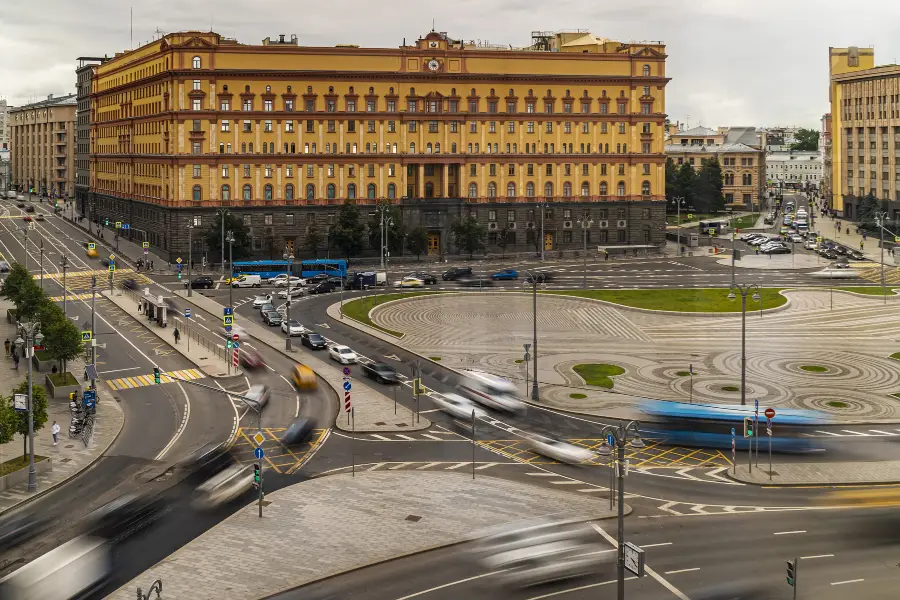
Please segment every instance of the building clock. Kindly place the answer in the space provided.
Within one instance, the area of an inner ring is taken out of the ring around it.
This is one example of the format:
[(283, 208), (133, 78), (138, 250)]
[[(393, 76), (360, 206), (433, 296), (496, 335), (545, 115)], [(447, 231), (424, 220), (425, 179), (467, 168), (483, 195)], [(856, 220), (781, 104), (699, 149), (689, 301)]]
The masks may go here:
[(439, 61), (435, 59), (431, 59), (427, 64), (428, 69), (432, 71), (437, 71), (440, 67), (440, 63)]

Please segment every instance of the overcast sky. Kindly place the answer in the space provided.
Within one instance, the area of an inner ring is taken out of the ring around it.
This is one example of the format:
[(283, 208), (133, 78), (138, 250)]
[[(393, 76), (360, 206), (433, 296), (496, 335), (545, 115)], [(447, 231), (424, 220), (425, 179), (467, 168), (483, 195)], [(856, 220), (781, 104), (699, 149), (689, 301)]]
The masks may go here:
[[(302, 45), (360, 44), (364, 46), (395, 47), (430, 31), (433, 18), (437, 28), (454, 38), (477, 39), (517, 46), (529, 44), (531, 30), (587, 29), (596, 35), (622, 41), (661, 40), (668, 46), (667, 110), (672, 120), (688, 121), (692, 125), (791, 125), (818, 127), (821, 115), (827, 111), (828, 46), (875, 46), (877, 64), (895, 63), (900, 55), (900, 38), (897, 34), (900, 4), (894, 0), (861, 0), (859, 4), (836, 0), (531, 0), (330, 0), (322, 2), (287, 0), (156, 0), (150, 3), (134, 3), (134, 46), (150, 39), (157, 28), (165, 32), (210, 28), (245, 43), (258, 44), (263, 37), (296, 33)], [(15, 104), (74, 91), (76, 57), (110, 54), (129, 48), (129, 2), (120, 0), (0, 0), (0, 96)]]

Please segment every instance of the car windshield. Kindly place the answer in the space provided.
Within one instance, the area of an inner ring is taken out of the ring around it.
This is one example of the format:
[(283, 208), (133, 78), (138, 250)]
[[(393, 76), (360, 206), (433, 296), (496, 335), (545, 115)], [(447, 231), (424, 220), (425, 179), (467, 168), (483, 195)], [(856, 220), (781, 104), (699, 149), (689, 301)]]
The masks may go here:
[(288, 325), (292, 327), (300, 326), (300, 324), (298, 321), (294, 320), (290, 320), (289, 322), (288, 320)]
[(323, 341), (323, 339), (321, 335), (317, 334), (312, 334), (307, 337), (312, 341), (317, 341), (315, 342)]
[(353, 352), (351, 349), (347, 348), (338, 348), (338, 350), (337, 351), (342, 354), (352, 354)]

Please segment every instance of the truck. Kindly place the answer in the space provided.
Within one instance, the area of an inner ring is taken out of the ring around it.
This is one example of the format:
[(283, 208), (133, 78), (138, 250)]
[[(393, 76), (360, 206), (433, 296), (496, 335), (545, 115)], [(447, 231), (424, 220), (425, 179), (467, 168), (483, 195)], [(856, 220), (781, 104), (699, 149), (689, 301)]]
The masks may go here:
[(373, 271), (369, 272), (354, 272), (347, 280), (347, 289), (355, 289), (364, 290), (378, 285), (378, 280), (376, 272)]

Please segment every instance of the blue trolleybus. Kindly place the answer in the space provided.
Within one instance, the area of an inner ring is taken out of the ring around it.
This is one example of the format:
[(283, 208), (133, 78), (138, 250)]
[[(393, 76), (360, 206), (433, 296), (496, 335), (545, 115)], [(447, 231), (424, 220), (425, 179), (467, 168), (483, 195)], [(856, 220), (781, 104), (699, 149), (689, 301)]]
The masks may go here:
[(342, 259), (311, 259), (301, 261), (301, 278), (308, 278), (323, 274), (331, 276), (344, 278), (347, 274), (347, 261)]
[[(242, 275), (258, 275), (263, 279), (270, 279), (282, 274), (288, 274), (290, 270), (289, 262), (285, 260), (261, 260), (259, 261), (235, 261), (233, 264), (233, 271), (234, 277), (238, 277)], [(293, 265), (293, 275), (298, 276), (300, 271), (299, 263), (295, 262)]]

